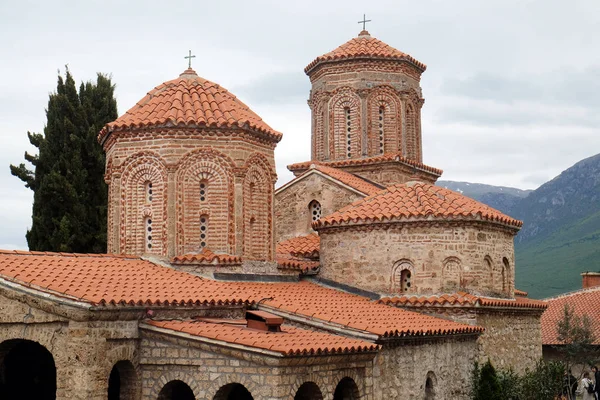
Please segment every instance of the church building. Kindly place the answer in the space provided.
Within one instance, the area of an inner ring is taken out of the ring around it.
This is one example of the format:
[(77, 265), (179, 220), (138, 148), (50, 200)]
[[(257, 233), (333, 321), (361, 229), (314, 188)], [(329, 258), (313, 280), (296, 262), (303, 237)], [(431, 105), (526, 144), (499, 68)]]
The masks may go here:
[(191, 67), (172, 80), (158, 85), (122, 116), (104, 127), (97, 137), (106, 152), (106, 181), (108, 185), (108, 255), (0, 251), (0, 399), (190, 400), (284, 400), (468, 399), (472, 363), (489, 359), (495, 364), (522, 372), (542, 357), (540, 318), (547, 305), (515, 289), (514, 238), (522, 223), (460, 194), (434, 185), (442, 170), (423, 164), (421, 113), (424, 102), (420, 81), (426, 65), (377, 39), (365, 31), (305, 67), (312, 86), (308, 101), (312, 114), (311, 159), (288, 166), (296, 178), (276, 189), (275, 149), (282, 136), (226, 89), (197, 75)]

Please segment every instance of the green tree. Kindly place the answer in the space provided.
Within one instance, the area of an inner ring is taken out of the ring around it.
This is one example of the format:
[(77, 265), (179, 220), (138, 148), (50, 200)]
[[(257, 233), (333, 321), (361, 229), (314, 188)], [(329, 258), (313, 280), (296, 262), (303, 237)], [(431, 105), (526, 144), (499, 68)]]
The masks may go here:
[(110, 78), (98, 73), (96, 82), (81, 83), (78, 91), (68, 68), (64, 77), (59, 73), (56, 92), (50, 94), (46, 112), (47, 122), (43, 134), (27, 132), (30, 143), (38, 149), (38, 155), (25, 154), (25, 159), (35, 167), (31, 171), (23, 163), (18, 166), (10, 165), (11, 173), (23, 181), (34, 193), (32, 225), (26, 236), (30, 250), (90, 253), (106, 252), (107, 187), (103, 179), (105, 163), (105, 154), (95, 138), (103, 126), (117, 118), (117, 108), (113, 85)]

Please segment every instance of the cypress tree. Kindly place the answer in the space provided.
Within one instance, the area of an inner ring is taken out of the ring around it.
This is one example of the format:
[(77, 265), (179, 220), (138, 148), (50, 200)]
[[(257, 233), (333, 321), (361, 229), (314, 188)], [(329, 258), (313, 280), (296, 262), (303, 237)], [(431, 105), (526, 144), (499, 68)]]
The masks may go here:
[(87, 253), (98, 253), (106, 251), (107, 186), (104, 181), (105, 155), (96, 138), (98, 133), (105, 124), (117, 118), (117, 109), (113, 83), (109, 77), (98, 73), (96, 82), (81, 83), (78, 91), (68, 68), (64, 77), (59, 74), (56, 92), (50, 95), (46, 112), (47, 122), (43, 134), (28, 132), (29, 142), (38, 149), (38, 155), (25, 154), (25, 159), (34, 166), (34, 171), (29, 170), (23, 163), (18, 166), (10, 165), (11, 173), (23, 181), (34, 193), (32, 225), (26, 236), (30, 250)]

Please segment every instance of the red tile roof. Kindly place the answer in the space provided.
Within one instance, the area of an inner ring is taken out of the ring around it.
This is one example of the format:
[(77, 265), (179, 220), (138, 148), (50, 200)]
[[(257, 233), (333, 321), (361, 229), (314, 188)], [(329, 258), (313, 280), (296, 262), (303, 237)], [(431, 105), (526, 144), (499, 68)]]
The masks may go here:
[(308, 235), (292, 238), (278, 243), (276, 247), (276, 254), (289, 254), (296, 257), (300, 257), (319, 258), (320, 238), (316, 232)]
[(376, 303), (364, 297), (328, 288), (310, 282), (303, 281), (293, 284), (272, 284), (264, 294), (274, 298), (260, 304), (310, 319), (322, 320), (338, 325), (375, 334), (384, 337), (401, 337), (447, 335), (466, 333), (477, 333), (482, 332), (482, 328), (458, 323)]
[(247, 290), (240, 291), (238, 285), (204, 279), (196, 276), (151, 263), (138, 257), (128, 256), (89, 254), (74, 254), (10, 251), (0, 251), (0, 278), (47, 292), (93, 304), (162, 305), (240, 304), (255, 301)]
[(596, 340), (593, 344), (600, 345), (600, 287), (581, 290), (545, 300), (548, 304), (548, 308), (541, 317), (542, 339), (542, 344), (547, 345), (563, 344), (558, 341), (557, 324), (563, 317), (564, 308), (566, 304), (574, 308), (575, 314), (580, 316), (587, 315), (590, 320), (592, 329), (596, 334)]
[(446, 335), (481, 332), (481, 328), (448, 321), (372, 302), (367, 298), (323, 287), (310, 282), (288, 283), (269, 283), (213, 281), (158, 265), (137, 257), (101, 255), (0, 251), (0, 279), (59, 296), (97, 305), (121, 304), (125, 305), (152, 306), (170, 305), (185, 306), (221, 304), (251, 304), (267, 298), (273, 299), (262, 302), (262, 306), (280, 310), (310, 319), (316, 319), (386, 337)]
[(159, 85), (152, 90), (134, 106), (123, 115), (103, 128), (98, 136), (98, 140), (102, 140), (109, 132), (116, 130), (138, 128), (152, 126), (176, 125), (189, 126), (205, 126), (219, 128), (241, 127), (262, 133), (278, 142), (283, 136), (269, 126), (245, 104), (224, 88), (217, 84), (199, 77), (193, 69), (187, 69), (177, 78)]
[[(318, 162), (319, 165), (337, 168), (347, 166), (356, 166), (375, 163), (388, 162), (399, 162), (426, 172), (431, 173), (439, 177), (443, 174), (443, 170), (428, 166), (417, 161), (403, 157), (400, 153), (388, 153), (386, 154), (377, 156), (354, 159), (347, 159), (324, 162)], [(317, 163), (314, 161), (307, 161), (305, 162), (297, 163), (286, 166), (291, 172), (306, 170), (313, 164)]]
[(216, 254), (207, 248), (204, 248), (200, 253), (188, 254), (173, 257), (170, 262), (176, 265), (238, 265), (242, 263), (241, 257), (227, 254)]
[(281, 332), (269, 332), (246, 328), (244, 320), (233, 321), (229, 320), (205, 319), (206, 320), (182, 321), (177, 320), (163, 321), (146, 321), (149, 325), (192, 335), (230, 343), (268, 350), (287, 356), (340, 354), (369, 352), (375, 352), (379, 346), (369, 342), (284, 325)]
[(429, 296), (406, 295), (395, 297), (382, 298), (379, 302), (383, 304), (402, 306), (418, 307), (435, 306), (462, 306), (485, 307), (497, 307), (502, 308), (507, 307), (512, 308), (545, 309), (548, 305), (543, 301), (530, 299), (519, 297), (512, 299), (506, 299), (478, 296), (464, 292), (459, 292), (454, 294), (433, 295)]
[(514, 292), (515, 296), (526, 297), (528, 296), (528, 292), (517, 289), (514, 289)]
[(296, 270), (301, 272), (305, 272), (316, 271), (320, 265), (319, 261), (316, 261), (303, 258), (294, 257), (289, 255), (283, 254), (276, 254), (276, 260), (278, 269), (285, 270)]
[(384, 188), (380, 187), (354, 174), (335, 168), (315, 163), (314, 168), (318, 171), (325, 174), (362, 193), (369, 195), (376, 193)]
[(350, 59), (365, 58), (381, 58), (402, 61), (408, 61), (414, 65), (423, 72), (426, 68), (426, 65), (418, 61), (409, 55), (398, 50), (371, 36), (367, 31), (363, 30), (358, 36), (352, 39), (330, 52), (318, 57), (305, 68), (305, 73), (310, 74), (313, 69), (318, 65), (324, 63)]
[(394, 185), (376, 194), (357, 201), (350, 205), (313, 223), (313, 227), (317, 230), (321, 228), (336, 225), (348, 225), (369, 222), (384, 222), (414, 220), (430, 220), (434, 219), (451, 220), (483, 220), (517, 229), (522, 226), (522, 222), (514, 219), (490, 207), (458, 193), (435, 185), (419, 182), (406, 182), (408, 183)]

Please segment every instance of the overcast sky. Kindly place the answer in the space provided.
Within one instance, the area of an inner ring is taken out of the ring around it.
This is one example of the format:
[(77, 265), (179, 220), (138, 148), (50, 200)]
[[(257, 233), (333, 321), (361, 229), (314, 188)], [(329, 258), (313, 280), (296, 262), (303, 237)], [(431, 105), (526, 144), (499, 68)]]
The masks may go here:
[(97, 71), (113, 74), (120, 116), (154, 87), (179, 75), (185, 68), (188, 48), (196, 55), (193, 66), (200, 76), (220, 84), (242, 99), (272, 127), (285, 134), (275, 153), (280, 186), (292, 176), (285, 168), (286, 164), (310, 159), (310, 112), (306, 103), (310, 85), (302, 69), (316, 57), (331, 50), (357, 35), (363, 12), (373, 21), (367, 28), (373, 36), (429, 65), (421, 80), (425, 102), (422, 117), (425, 164), (444, 169), (443, 179), (468, 181), (533, 189), (578, 161), (600, 152), (600, 2), (596, 0), (526, 0), (316, 1), (252, 0), (186, 1), (24, 1), (0, 0), (0, 187), (4, 190), (0, 199), (0, 248), (26, 248), (25, 231), (30, 225), (32, 193), (10, 174), (8, 165), (22, 162), (24, 150), (32, 150), (25, 134), (43, 131), (48, 94), (56, 88), (57, 71), (67, 64), (77, 82), (94, 79)]

